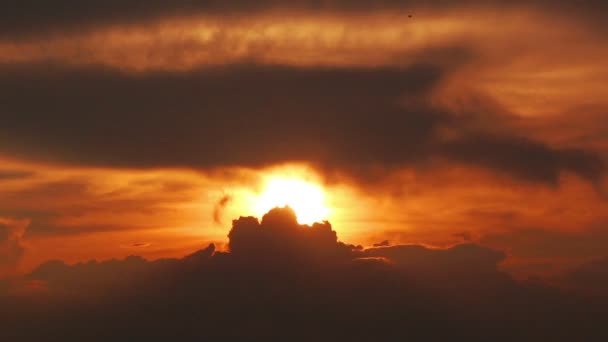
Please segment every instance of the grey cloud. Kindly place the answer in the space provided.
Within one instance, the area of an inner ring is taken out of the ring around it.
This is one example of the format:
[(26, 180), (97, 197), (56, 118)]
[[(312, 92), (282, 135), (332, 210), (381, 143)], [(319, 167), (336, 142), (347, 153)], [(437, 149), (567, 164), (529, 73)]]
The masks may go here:
[[(3, 104), (0, 152), (21, 157), (98, 166), (150, 168), (157, 167), (180, 167), (207, 169), (230, 166), (259, 167), (291, 161), (307, 162), (329, 175), (337, 171), (361, 182), (375, 182), (382, 178), (377, 167), (387, 171), (421, 165), (434, 158), (445, 158), (452, 161), (490, 169), (520, 179), (555, 186), (560, 172), (570, 171), (593, 183), (599, 183), (605, 175), (605, 163), (595, 152), (581, 149), (560, 149), (511, 132), (496, 136), (459, 121), (460, 114), (435, 104), (431, 99), (437, 88), (458, 65), (415, 63), (404, 67), (353, 68), (304, 68), (280, 66), (234, 65), (183, 72), (155, 72), (135, 74), (94, 67), (79, 68), (56, 65), (36, 65), (6, 66), (1, 68), (4, 76), (0, 82), (0, 99)], [(437, 135), (438, 130), (446, 127), (459, 133), (459, 138), (446, 141)], [(483, 107), (467, 108), (468, 112), (483, 111)]]

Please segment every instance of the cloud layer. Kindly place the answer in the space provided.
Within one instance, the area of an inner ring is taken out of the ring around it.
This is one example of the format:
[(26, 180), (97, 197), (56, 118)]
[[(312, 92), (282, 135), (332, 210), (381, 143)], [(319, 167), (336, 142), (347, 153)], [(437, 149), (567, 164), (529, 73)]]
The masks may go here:
[(589, 19), (599, 19), (596, 14), (606, 9), (605, 3), (599, 0), (580, 2), (574, 4), (553, 2), (544, 0), (526, 1), (506, 1), (502, 0), (486, 1), (477, 0), (429, 2), (414, 0), (410, 1), (392, 0), (360, 0), (356, 1), (334, 0), (298, 0), (287, 3), (271, 0), (256, 1), (255, 3), (240, 0), (226, 1), (207, 0), (203, 1), (181, 0), (169, 3), (161, 1), (149, 1), (144, 4), (135, 0), (123, 1), (112, 0), (101, 3), (94, 1), (81, 1), (65, 0), (57, 1), (52, 4), (39, 0), (32, 0), (21, 3), (3, 6), (0, 18), (2, 32), (12, 35), (21, 34), (32, 34), (62, 30), (74, 30), (104, 25), (134, 23), (159, 19), (165, 17), (202, 16), (242, 16), (276, 11), (289, 12), (336, 13), (368, 13), (372, 11), (401, 11), (411, 14), (415, 12), (442, 11), (459, 9), (469, 11), (481, 9), (506, 9), (519, 8), (576, 15)]
[(262, 167), (284, 162), (307, 162), (328, 173), (339, 172), (361, 181), (373, 181), (382, 176), (373, 170), (396, 170), (421, 164), (439, 158), (485, 168), (525, 180), (553, 185), (557, 184), (561, 171), (570, 171), (591, 182), (600, 183), (605, 173), (604, 161), (595, 152), (577, 148), (557, 148), (514, 133), (496, 133), (478, 128), (474, 119), (460, 119), (463, 114), (483, 111), (483, 106), (466, 108), (464, 113), (433, 103), (434, 92), (455, 67), (419, 63), (401, 68), (324, 68), (318, 69), (271, 66), (238, 65), (185, 72), (161, 72), (134, 74), (99, 68), (67, 68), (55, 65), (13, 66), (4, 68), (0, 88), (3, 105), (2, 150), (5, 154), (88, 165), (120, 167), (181, 167), (210, 169), (222, 167)]
[(230, 252), (215, 252), (214, 245), (184, 258), (149, 262), (139, 257), (130, 257), (122, 261), (92, 262), (70, 266), (58, 261), (45, 263), (21, 281), (22, 298), (0, 297), (5, 302), (20, 308), (9, 313), (3, 304), (0, 314), (9, 325), (0, 332), (5, 337), (24, 341), (44, 336), (53, 336), (64, 339), (163, 338), (313, 338), (321, 340), (355, 338), (431, 338), (524, 340), (545, 339), (560, 340), (598, 338), (602, 336), (605, 306), (537, 285), (518, 283), (497, 269), (497, 263), (503, 259), (504, 254), (472, 244), (459, 245), (443, 251), (417, 246), (380, 247), (366, 250), (339, 242), (329, 223), (306, 226), (298, 225), (293, 212), (287, 208), (271, 210), (260, 222), (254, 217), (245, 217), (234, 221), (230, 235)]

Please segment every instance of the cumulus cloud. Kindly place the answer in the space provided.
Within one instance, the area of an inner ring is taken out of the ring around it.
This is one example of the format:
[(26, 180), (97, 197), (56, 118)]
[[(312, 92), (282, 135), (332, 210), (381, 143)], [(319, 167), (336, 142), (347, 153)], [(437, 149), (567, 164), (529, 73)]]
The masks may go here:
[(329, 264), (351, 259), (353, 246), (348, 246), (338, 242), (336, 233), (328, 222), (320, 223), (314, 223), (311, 227), (299, 225), (294, 211), (288, 207), (281, 209), (273, 209), (263, 217), (260, 223), (253, 217), (243, 217), (233, 222), (233, 227), (229, 234), (229, 246), (231, 255), (242, 260), (259, 264), (271, 265), (277, 262), (309, 264)]
[[(0, 334), (25, 341), (51, 335), (70, 339), (95, 338), (110, 339), (119, 337), (132, 339), (149, 338), (279, 338), (283, 337), (324, 339), (479, 338), (532, 340), (539, 339), (561, 340), (595, 338), (601, 336), (604, 324), (597, 314), (607, 307), (589, 303), (540, 285), (519, 283), (497, 269), (497, 265), (504, 257), (503, 253), (472, 244), (459, 245), (446, 249), (430, 249), (422, 246), (404, 245), (366, 249), (341, 243), (328, 222), (307, 226), (298, 224), (291, 208), (276, 208), (260, 219), (245, 216), (233, 221), (228, 252), (216, 251), (213, 245), (183, 258), (148, 261), (138, 257), (100, 262), (82, 263), (70, 266), (60, 261), (53, 261), (42, 265), (25, 278), (26, 282), (45, 285), (52, 307), (47, 307), (33, 299), (35, 310), (11, 297), (0, 298), (4, 302), (21, 303), (20, 310), (9, 315), (3, 305), (0, 312), (9, 324)], [(564, 319), (576, 311), (577, 319)], [(45, 311), (45, 317), (36, 316)]]

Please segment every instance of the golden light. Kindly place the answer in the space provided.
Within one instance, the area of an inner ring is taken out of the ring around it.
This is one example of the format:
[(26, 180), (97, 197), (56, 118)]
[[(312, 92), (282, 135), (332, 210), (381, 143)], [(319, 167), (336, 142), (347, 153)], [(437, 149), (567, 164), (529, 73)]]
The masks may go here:
[(260, 217), (275, 207), (280, 207), (289, 206), (295, 211), (299, 224), (309, 224), (322, 221), (328, 218), (329, 210), (325, 204), (325, 194), (322, 188), (315, 184), (300, 179), (282, 178), (270, 178), (267, 182), (264, 192), (258, 198), (256, 204), (255, 212)]

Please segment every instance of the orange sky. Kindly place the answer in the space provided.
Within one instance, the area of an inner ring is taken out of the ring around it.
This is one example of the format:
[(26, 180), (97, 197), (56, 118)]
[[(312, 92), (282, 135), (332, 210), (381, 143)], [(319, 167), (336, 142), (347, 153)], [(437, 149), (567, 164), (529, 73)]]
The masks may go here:
[[(441, 165), (434, 171), (400, 173), (388, 182), (402, 185), (389, 190), (358, 189), (356, 185), (341, 182), (325, 184), (311, 169), (299, 165), (278, 167), (264, 170), (234, 170), (207, 174), (184, 170), (123, 170), (74, 168), (16, 163), (20, 170), (29, 170), (37, 174), (26, 179), (6, 180), (0, 198), (4, 211), (19, 214), (19, 225), (29, 224), (22, 239), (26, 252), (20, 266), (24, 271), (48, 259), (62, 259), (72, 262), (99, 259), (119, 258), (135, 254), (152, 258), (180, 256), (196, 250), (210, 242), (224, 243), (232, 220), (238, 216), (255, 215), (256, 200), (263, 191), (264, 178), (277, 176), (298, 179), (318, 180), (326, 193), (326, 205), (331, 209), (329, 219), (342, 240), (368, 246), (386, 239), (394, 243), (419, 243), (442, 247), (467, 240), (478, 241), (494, 234), (508, 234), (518, 230), (537, 229), (577, 234), (601, 225), (607, 219), (608, 205), (592, 186), (573, 176), (564, 175), (559, 188), (520, 184), (505, 177), (497, 177), (482, 171)], [(220, 222), (214, 222), (214, 208), (225, 194), (232, 198), (220, 212)], [(511, 246), (492, 241), (497, 247), (508, 250)]]
[[(16, 267), (23, 272), (48, 259), (63, 259), (71, 262), (139, 255), (154, 258), (185, 255), (211, 242), (225, 243), (232, 218), (255, 213), (255, 199), (263, 190), (264, 179), (272, 175), (312, 180), (325, 190), (331, 223), (341, 239), (350, 243), (368, 245), (381, 241), (447, 246), (467, 239), (507, 251), (513, 272), (527, 269), (519, 265), (589, 259), (601, 254), (596, 242), (608, 243), (608, 208), (606, 180), (593, 181), (575, 166), (558, 167), (558, 184), (521, 177), (483, 163), (470, 163), (466, 156), (456, 160), (436, 154), (415, 162), (382, 169), (370, 182), (360, 180), (352, 170), (313, 160), (289, 160), (257, 164), (256, 155), (248, 156), (247, 162), (212, 165), (172, 165), (146, 161), (145, 165), (114, 163), (112, 158), (97, 158), (93, 148), (85, 159), (74, 149), (45, 142), (43, 125), (28, 130), (16, 123), (15, 133), (0, 139), (5, 148), (0, 149), (0, 218), (12, 235), (5, 245), (18, 243), (24, 249)], [(456, 8), (437, 10), (427, 8), (416, 11), (414, 16), (389, 9), (341, 14), (330, 12), (320, 15), (303, 11), (277, 10), (245, 16), (202, 15), (155, 17), (140, 21), (100, 23), (82, 30), (58, 29), (49, 33), (4, 35), (0, 36), (0, 65), (17, 73), (32, 67), (60, 66), (59, 71), (91, 68), (136, 79), (157, 74), (169, 77), (243, 64), (254, 68), (280, 66), (311, 72), (315, 70), (404, 69), (418, 63), (434, 65), (446, 71), (429, 96), (429, 104), (455, 113), (446, 126), (436, 129), (441, 142), (456, 140), (475, 130), (490, 136), (520, 136), (552, 149), (582, 149), (605, 160), (608, 150), (608, 49), (605, 33), (585, 17), (518, 6), (498, 10), (490, 6), (475, 10)], [(218, 202), (227, 194), (231, 199), (220, 212), (221, 222), (213, 221)], [(170, 140), (181, 141), (182, 136), (158, 136), (160, 147), (172, 148)], [(416, 103), (423, 95), (404, 94), (398, 101)], [(573, 241), (572, 248), (542, 248)], [(280, 151), (299, 150), (301, 146), (286, 146)], [(25, 77), (24, 88), (37, 85)], [(66, 131), (87, 131), (76, 125)], [(139, 141), (139, 132), (133, 131), (133, 141)], [(111, 142), (113, 131), (107, 131), (107, 140)], [(288, 117), (294, 113), (271, 113)], [(0, 112), (0, 116), (21, 114)], [(270, 143), (265, 150), (279, 147)]]

